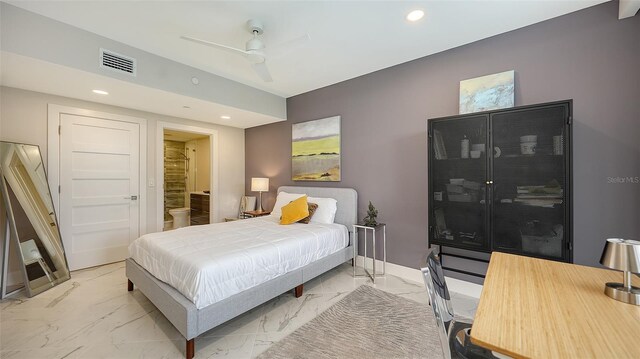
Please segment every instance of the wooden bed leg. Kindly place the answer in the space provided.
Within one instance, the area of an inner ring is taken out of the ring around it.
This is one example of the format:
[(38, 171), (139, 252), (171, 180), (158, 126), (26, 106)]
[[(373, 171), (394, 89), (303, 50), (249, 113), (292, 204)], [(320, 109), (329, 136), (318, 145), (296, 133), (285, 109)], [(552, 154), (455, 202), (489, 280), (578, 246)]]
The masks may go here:
[(296, 298), (298, 298), (302, 296), (303, 292), (303, 284), (300, 285), (295, 287), (294, 290), (294, 294)]
[(126, 290), (131, 291), (135, 290), (134, 289), (134, 285), (133, 282), (131, 282), (128, 278), (128, 289)]
[(193, 359), (195, 352), (195, 339), (189, 339), (191, 340), (186, 340), (186, 359)]

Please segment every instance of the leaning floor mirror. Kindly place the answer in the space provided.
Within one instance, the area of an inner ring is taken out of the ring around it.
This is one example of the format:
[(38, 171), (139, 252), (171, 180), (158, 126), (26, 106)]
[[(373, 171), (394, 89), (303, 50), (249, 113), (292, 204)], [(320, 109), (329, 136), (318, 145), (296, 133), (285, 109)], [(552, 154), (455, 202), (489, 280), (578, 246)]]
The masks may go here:
[[(38, 146), (0, 141), (0, 185), (6, 209), (10, 236), (19, 255), (27, 295), (31, 297), (55, 286), (69, 279), (70, 275), (56, 216), (40, 151)], [(6, 265), (3, 265), (3, 276), (6, 276)], [(9, 250), (7, 245), (4, 250)]]

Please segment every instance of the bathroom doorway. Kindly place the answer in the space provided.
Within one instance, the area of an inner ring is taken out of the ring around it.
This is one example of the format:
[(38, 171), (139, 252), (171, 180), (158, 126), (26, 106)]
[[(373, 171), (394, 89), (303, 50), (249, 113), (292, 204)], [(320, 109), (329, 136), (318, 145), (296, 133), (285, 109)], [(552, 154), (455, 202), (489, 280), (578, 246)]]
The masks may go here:
[(164, 150), (164, 230), (182, 227), (188, 225), (209, 224), (209, 200), (211, 184), (210, 175), (210, 140), (208, 135), (165, 129), (163, 146)]
[(158, 126), (159, 141), (158, 162), (159, 166), (158, 171), (158, 230), (167, 230), (192, 225), (210, 224), (216, 221), (216, 208), (215, 183), (217, 160), (213, 149), (217, 138), (215, 131), (187, 126), (165, 123)]

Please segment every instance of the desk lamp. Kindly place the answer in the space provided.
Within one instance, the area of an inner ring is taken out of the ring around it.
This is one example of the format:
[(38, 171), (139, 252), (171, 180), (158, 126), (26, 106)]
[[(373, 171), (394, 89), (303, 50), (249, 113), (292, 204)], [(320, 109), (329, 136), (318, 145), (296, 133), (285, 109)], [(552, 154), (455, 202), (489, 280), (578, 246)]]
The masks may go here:
[(640, 305), (640, 288), (632, 286), (632, 273), (640, 274), (640, 241), (615, 238), (608, 238), (600, 260), (600, 264), (615, 270), (623, 271), (623, 283), (609, 282), (605, 284), (605, 294), (610, 297), (619, 301), (631, 304)]

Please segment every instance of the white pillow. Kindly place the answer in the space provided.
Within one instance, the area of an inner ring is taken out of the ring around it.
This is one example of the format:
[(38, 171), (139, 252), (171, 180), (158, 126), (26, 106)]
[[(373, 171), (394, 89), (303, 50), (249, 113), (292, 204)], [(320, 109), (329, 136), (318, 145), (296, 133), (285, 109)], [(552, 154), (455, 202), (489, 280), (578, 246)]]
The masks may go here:
[(324, 198), (308, 197), (307, 199), (308, 203), (314, 203), (318, 205), (318, 207), (315, 212), (311, 218), (310, 223), (323, 223), (330, 224), (334, 223), (335, 217), (337, 210), (337, 200), (330, 198)]
[[(307, 200), (310, 203), (314, 203), (319, 205), (311, 219), (310, 222), (315, 223), (323, 223), (330, 224), (334, 223), (335, 217), (337, 210), (337, 200), (330, 198), (326, 198), (308, 197)], [(299, 198), (306, 194), (287, 193), (282, 191), (278, 193), (277, 200), (270, 215), (280, 217), (282, 212), (282, 207)]]
[(306, 194), (298, 194), (283, 192), (283, 191), (278, 193), (277, 197), (276, 202), (270, 215), (281, 217), (281, 208), (286, 205), (295, 200), (305, 195)]

